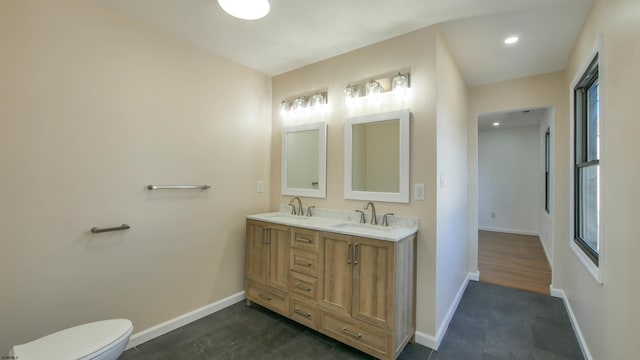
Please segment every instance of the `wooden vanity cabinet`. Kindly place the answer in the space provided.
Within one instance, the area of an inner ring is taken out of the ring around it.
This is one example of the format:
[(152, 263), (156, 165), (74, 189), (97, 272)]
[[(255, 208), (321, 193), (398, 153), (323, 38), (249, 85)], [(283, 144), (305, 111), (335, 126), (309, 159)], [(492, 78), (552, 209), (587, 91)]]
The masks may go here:
[[(247, 301), (263, 305), (307, 326), (380, 359), (395, 359), (415, 333), (415, 234), (396, 242), (283, 226), (247, 220)], [(287, 254), (287, 270), (285, 276), (281, 256)], [(276, 248), (267, 248), (274, 245), (274, 238), (279, 239)], [(265, 238), (270, 240), (271, 244), (263, 244)], [(281, 249), (287, 237), (286, 249)], [(282, 310), (284, 306), (288, 307), (285, 314)]]
[(246, 242), (245, 261), (246, 287), (245, 292), (248, 304), (253, 301), (283, 315), (289, 315), (289, 298), (288, 294), (290, 245), (289, 241), (289, 227), (281, 225), (251, 220), (247, 220), (246, 229)]
[(321, 309), (319, 331), (336, 338), (350, 345), (381, 359), (395, 359), (415, 333), (414, 314), (414, 305), (415, 297), (414, 284), (415, 268), (414, 257), (415, 235), (395, 242), (321, 232), (319, 305)]

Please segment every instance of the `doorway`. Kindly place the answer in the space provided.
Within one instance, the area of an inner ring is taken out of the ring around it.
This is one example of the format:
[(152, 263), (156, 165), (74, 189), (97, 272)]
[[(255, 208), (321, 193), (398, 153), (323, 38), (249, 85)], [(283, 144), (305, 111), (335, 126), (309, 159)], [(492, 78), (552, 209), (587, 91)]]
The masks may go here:
[(551, 280), (552, 247), (553, 242), (550, 210), (551, 196), (550, 131), (553, 112), (551, 108), (535, 108), (485, 114), (478, 116), (478, 268), (481, 281), (549, 295)]

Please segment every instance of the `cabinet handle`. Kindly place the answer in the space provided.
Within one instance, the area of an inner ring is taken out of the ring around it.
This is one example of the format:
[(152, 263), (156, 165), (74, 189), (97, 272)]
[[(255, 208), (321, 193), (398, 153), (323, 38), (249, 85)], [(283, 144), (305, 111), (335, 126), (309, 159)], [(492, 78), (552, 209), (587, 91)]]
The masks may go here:
[(303, 261), (305, 260), (296, 259), (295, 263), (296, 265), (305, 266), (309, 267), (313, 265), (312, 264), (311, 262)]
[(296, 237), (296, 241), (307, 243), (312, 243), (312, 240), (310, 239), (300, 237)]
[(347, 258), (347, 264), (351, 264), (352, 263), (351, 256), (350, 251), (351, 253), (351, 246), (352, 246), (351, 242), (348, 243)]
[(358, 264), (357, 249), (359, 244), (357, 243), (354, 244), (353, 255), (353, 261), (354, 265), (356, 265)]
[(363, 336), (362, 335), (361, 333), (356, 333), (351, 331), (346, 328), (342, 328), (343, 332), (344, 333), (348, 335), (357, 339), (359, 339)]
[(308, 318), (311, 318), (312, 313), (305, 312), (299, 309), (295, 309), (294, 312), (295, 313)]
[(264, 294), (261, 291), (258, 295), (259, 297), (268, 301), (271, 301), (272, 299), (272, 297)]
[(312, 288), (306, 287), (300, 283), (298, 281), (295, 285), (295, 289), (296, 288), (309, 292), (313, 289)]

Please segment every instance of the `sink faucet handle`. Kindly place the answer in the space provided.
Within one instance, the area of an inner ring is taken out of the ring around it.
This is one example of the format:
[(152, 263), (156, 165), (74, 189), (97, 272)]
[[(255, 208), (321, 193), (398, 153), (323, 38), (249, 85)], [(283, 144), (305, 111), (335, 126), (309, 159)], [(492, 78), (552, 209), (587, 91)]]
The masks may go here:
[(312, 214), (311, 209), (315, 208), (315, 206), (308, 206), (307, 211), (307, 215), (308, 217), (312, 217)]
[(389, 226), (388, 221), (388, 216), (392, 216), (395, 214), (393, 213), (385, 213), (383, 216), (382, 222), (381, 226)]
[(354, 211), (360, 214), (360, 219), (359, 223), (363, 223), (367, 222), (365, 220), (365, 216), (363, 211), (361, 210), (356, 210)]

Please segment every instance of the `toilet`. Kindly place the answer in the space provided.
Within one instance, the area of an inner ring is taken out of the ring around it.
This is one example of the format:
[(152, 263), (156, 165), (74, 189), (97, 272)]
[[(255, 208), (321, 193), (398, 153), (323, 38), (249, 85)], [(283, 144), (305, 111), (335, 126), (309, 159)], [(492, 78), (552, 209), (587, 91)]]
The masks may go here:
[(133, 329), (131, 321), (126, 319), (112, 319), (89, 323), (66, 329), (24, 344), (13, 346), (9, 358), (24, 360), (116, 360), (123, 353)]

